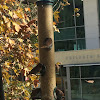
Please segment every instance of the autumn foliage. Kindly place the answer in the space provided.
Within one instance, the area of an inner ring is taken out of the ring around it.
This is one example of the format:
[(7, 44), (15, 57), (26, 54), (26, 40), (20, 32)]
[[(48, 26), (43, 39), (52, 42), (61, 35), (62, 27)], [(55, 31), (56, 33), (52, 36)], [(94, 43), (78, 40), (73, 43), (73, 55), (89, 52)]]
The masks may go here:
[[(28, 75), (28, 74), (37, 63), (39, 63), (39, 60), (38, 55), (39, 55), (37, 39), (38, 38), (38, 34), (37, 17), (32, 18), (29, 14), (31, 11), (31, 10), (28, 6), (26, 7), (22, 7), (20, 2), (16, 0), (0, 0), (0, 66), (2, 67), (2, 71), (4, 88), (5, 100), (20, 100), (18, 99), (26, 100), (30, 100), (30, 96), (31, 92), (32, 89), (38, 87), (39, 83), (40, 84), (39, 80), (39, 76), (33, 75)], [(60, 10), (58, 9), (62, 9), (64, 6), (69, 5), (70, 5), (67, 0), (63, 0), (63, 2), (60, 2), (60, 6), (56, 9), (54, 11), (54, 16), (55, 22), (53, 23), (54, 31), (58, 31), (59, 33), (59, 29), (56, 28), (56, 25), (59, 21), (59, 16)], [(57, 4), (54, 5), (54, 6), (55, 7)], [(33, 10), (32, 12), (34, 13)], [(33, 6), (35, 6), (34, 4)]]
[(30, 12), (30, 8), (27, 7), (27, 8), (22, 9), (21, 5), (20, 7), (20, 2), (17, 2), (17, 0), (0, 0), (0, 64), (2, 68), (3, 80), (4, 85), (4, 89), (5, 99), (10, 100), (16, 100), (16, 98), (20, 98), (24, 100), (29, 100), (32, 88), (37, 86), (38, 85), (37, 76), (33, 75), (27, 76), (27, 75), (29, 72), (34, 66), (36, 64), (39, 62), (38, 55), (38, 51), (36, 51), (38, 48), (37, 43), (35, 44), (32, 43), (30, 39), (33, 35), (36, 39), (37, 37), (37, 31), (38, 29), (36, 23), (37, 19), (36, 18), (31, 20), (30, 19), (27, 14), (27, 12)]

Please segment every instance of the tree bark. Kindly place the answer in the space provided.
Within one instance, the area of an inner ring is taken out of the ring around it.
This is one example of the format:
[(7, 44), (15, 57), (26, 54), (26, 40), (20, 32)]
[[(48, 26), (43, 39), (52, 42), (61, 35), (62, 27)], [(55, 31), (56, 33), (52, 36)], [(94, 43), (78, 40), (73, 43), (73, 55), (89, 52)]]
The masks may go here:
[[(39, 45), (39, 53), (40, 63), (44, 64), (46, 67), (46, 71), (44, 76), (41, 76), (41, 88), (42, 100), (54, 100), (54, 96), (53, 93), (54, 89), (56, 86), (55, 68), (54, 52), (54, 40), (53, 25), (53, 14), (52, 5), (48, 4), (41, 4), (41, 2), (38, 6), (38, 29)], [(51, 38), (53, 42), (52, 48), (50, 49), (41, 48), (43, 45), (43, 43), (46, 38)]]
[(4, 100), (4, 96), (3, 85), (2, 78), (2, 74), (1, 65), (0, 67), (0, 100)]

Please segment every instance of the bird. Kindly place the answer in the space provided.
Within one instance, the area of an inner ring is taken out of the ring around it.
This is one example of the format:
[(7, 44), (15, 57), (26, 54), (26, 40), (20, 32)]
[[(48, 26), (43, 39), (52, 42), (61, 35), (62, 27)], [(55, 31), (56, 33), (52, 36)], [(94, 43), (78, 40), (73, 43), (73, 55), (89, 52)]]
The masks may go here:
[(66, 100), (64, 98), (64, 94), (60, 89), (56, 87), (54, 90), (56, 94), (56, 98), (57, 96), (56, 100)]
[(57, 73), (59, 73), (60, 65), (55, 64), (56, 72)]
[(59, 62), (58, 61), (55, 65), (56, 73), (60, 73), (59, 72), (61, 66), (61, 63)]
[(39, 63), (29, 72), (29, 74), (27, 75), (33, 74), (37, 74), (39, 71), (43, 76), (45, 72), (45, 66), (43, 64)]
[(52, 47), (52, 39), (50, 38), (46, 38), (43, 43), (43, 46), (40, 48), (51, 49)]

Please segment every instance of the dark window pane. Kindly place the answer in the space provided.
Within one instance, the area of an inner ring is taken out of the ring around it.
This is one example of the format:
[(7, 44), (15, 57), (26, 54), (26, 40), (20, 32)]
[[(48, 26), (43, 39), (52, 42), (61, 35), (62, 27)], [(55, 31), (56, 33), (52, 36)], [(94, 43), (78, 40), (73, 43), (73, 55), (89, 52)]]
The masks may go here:
[(100, 0), (98, 0), (98, 7), (99, 11), (98, 9), (99, 13), (99, 24), (100, 22)]
[(57, 42), (55, 42), (55, 51), (66, 51), (65, 44), (65, 42), (61, 41)]
[(99, 100), (100, 98), (100, 79), (89, 79), (91, 80), (84, 79), (86, 80), (82, 80), (82, 88), (83, 96), (83, 100)]
[(60, 21), (57, 25), (57, 28), (63, 28), (64, 26), (64, 21)]
[(81, 91), (80, 88), (81, 90), (80, 85), (80, 80), (78, 79), (73, 79), (75, 80), (71, 80), (71, 92), (72, 100), (81, 100)]
[(66, 67), (61, 66), (59, 71), (59, 75), (57, 76), (66, 76)]
[(75, 0), (75, 8), (79, 8), (80, 9), (79, 12), (80, 16), (78, 17), (76, 17), (76, 24), (77, 26), (84, 25), (84, 19), (83, 6), (83, 1), (79, 0)]
[(74, 66), (76, 67), (71, 67), (70, 70), (70, 77), (73, 78), (79, 78), (80, 76), (79, 71), (79, 67), (78, 67)]
[(76, 50), (76, 41), (74, 40), (68, 40), (66, 44), (67, 51), (70, 50)]
[(87, 66), (89, 67), (85, 66), (83, 67), (81, 67), (82, 78), (91, 77), (100, 77), (100, 66)]
[(60, 29), (60, 33), (56, 32), (55, 33), (55, 40), (59, 40), (70, 39), (74, 39), (75, 37), (75, 28), (68, 28), (66, 29)]
[(84, 27), (77, 27), (76, 30), (77, 38), (85, 38), (85, 32)]
[(73, 0), (69, 0), (70, 6), (65, 6), (64, 9), (64, 20), (65, 24), (64, 27), (71, 27), (75, 25), (74, 22), (74, 15), (73, 17), (74, 13), (73, 2)]
[(77, 42), (77, 49), (79, 50), (86, 49), (85, 39), (78, 39)]

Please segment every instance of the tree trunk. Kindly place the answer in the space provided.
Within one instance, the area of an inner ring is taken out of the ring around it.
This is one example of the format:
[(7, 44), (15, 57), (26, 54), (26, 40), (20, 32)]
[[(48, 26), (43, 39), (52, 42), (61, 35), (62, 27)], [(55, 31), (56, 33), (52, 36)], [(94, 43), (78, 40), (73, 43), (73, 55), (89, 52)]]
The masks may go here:
[[(39, 1), (38, 4), (38, 27), (39, 43), (39, 53), (40, 63), (44, 64), (46, 67), (46, 72), (44, 76), (41, 76), (41, 88), (42, 100), (54, 100), (54, 96), (53, 93), (54, 89), (56, 86), (55, 68), (54, 52), (54, 40), (53, 25), (53, 16), (52, 5), (48, 3), (45, 3), (45, 1)], [(46, 38), (51, 38), (53, 42), (52, 48), (50, 49), (41, 48), (43, 45), (43, 43)]]
[(0, 68), (0, 100), (4, 100), (4, 94), (3, 87), (2, 76), (1, 65)]

